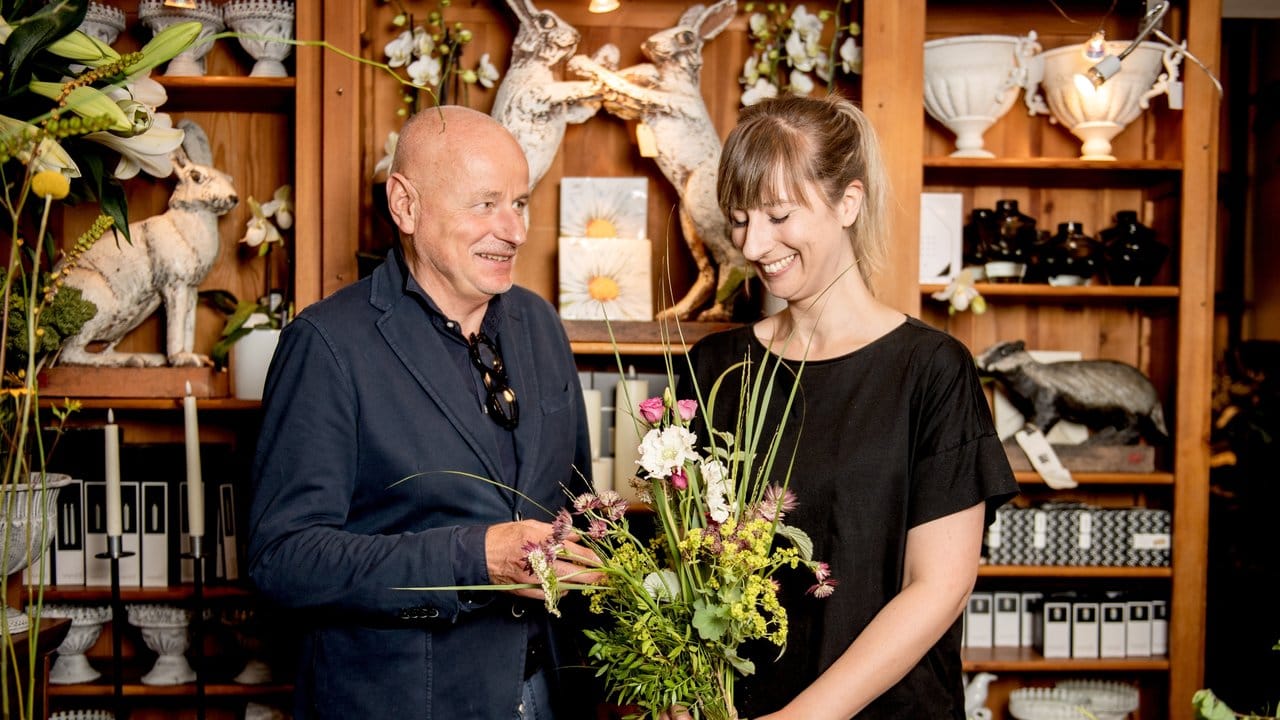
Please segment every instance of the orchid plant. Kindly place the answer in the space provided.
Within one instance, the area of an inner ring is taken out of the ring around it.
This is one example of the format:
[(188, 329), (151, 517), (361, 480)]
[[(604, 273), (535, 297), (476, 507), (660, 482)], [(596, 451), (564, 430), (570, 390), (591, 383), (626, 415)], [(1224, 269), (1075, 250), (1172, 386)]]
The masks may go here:
[[(841, 16), (847, 13), (851, 0), (836, 0), (836, 9), (823, 9), (815, 14), (808, 11), (804, 4), (797, 4), (792, 10), (787, 2), (747, 3), (743, 9), (750, 14), (748, 28), (754, 51), (746, 60), (740, 82), (743, 89), (741, 103), (748, 106), (781, 93), (808, 95), (815, 90), (814, 75), (827, 85), (829, 92), (834, 89), (833, 79), (837, 73), (852, 74), (861, 73), (862, 51), (855, 38), (861, 33), (859, 24), (851, 20), (842, 25)], [(823, 39), (826, 23), (834, 18), (835, 26), (825, 46)]]
[(393, 68), (403, 68), (414, 91), (403, 94), (403, 105), (396, 113), (402, 118), (425, 107), (447, 103), (450, 92), (462, 91), (464, 105), (470, 85), (478, 84), (487, 89), (492, 88), (500, 76), (488, 53), (482, 55), (474, 68), (464, 68), (461, 63), (464, 48), (473, 38), (473, 33), (460, 22), (449, 23), (443, 15), (451, 4), (450, 0), (438, 0), (436, 9), (428, 13), (426, 23), (419, 25), (401, 0), (393, 0), (399, 11), (392, 21), (396, 27), (406, 28), (384, 47), (387, 64)]

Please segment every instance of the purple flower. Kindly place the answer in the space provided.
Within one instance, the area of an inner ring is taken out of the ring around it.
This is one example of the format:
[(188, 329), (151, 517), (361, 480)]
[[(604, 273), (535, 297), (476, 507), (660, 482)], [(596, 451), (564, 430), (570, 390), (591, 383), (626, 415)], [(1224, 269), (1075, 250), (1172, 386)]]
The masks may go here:
[(694, 418), (698, 406), (696, 400), (677, 400), (677, 407), (678, 413), (682, 421), (688, 422)]
[(604, 520), (596, 518), (590, 521), (588, 526), (587, 535), (591, 538), (597, 540), (603, 540), (607, 534), (608, 526)]
[(814, 570), (815, 577), (818, 582), (822, 582), (830, 578), (830, 568), (828, 563), (820, 561)]
[(567, 510), (561, 508), (558, 512), (552, 524), (552, 542), (556, 544), (562, 544), (573, 531), (572, 517)]
[(825, 599), (833, 594), (838, 581), (836, 580), (826, 579), (808, 588), (807, 593), (812, 595), (816, 598), (821, 599)]
[(642, 418), (651, 425), (656, 425), (663, 417), (665, 410), (664, 404), (661, 397), (652, 397), (639, 403), (639, 410)]
[(770, 521), (781, 521), (787, 512), (794, 510), (797, 505), (796, 496), (788, 489), (784, 489), (776, 485), (769, 485), (766, 489), (756, 511), (757, 516)]
[(576, 513), (581, 514), (589, 510), (598, 509), (602, 506), (600, 498), (591, 493), (584, 493), (574, 498), (573, 503)]
[(683, 467), (677, 469), (669, 476), (668, 480), (673, 488), (680, 491), (687, 489), (688, 485), (688, 477)]

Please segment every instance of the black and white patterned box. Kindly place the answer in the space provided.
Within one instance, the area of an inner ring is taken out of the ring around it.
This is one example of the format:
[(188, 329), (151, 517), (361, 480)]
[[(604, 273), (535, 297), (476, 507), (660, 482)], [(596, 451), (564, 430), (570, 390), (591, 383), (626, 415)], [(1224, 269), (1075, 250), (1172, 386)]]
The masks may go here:
[(1105, 566), (1123, 566), (1127, 564), (1130, 544), (1128, 517), (1128, 509), (1102, 509), (1095, 513), (1093, 527), (1093, 548), (1090, 555), (1094, 565)]
[(1129, 541), (1127, 551), (1127, 564), (1139, 567), (1162, 567), (1170, 565), (1171, 529), (1171, 514), (1166, 510), (1143, 508), (1133, 508), (1128, 511), (1128, 529)]

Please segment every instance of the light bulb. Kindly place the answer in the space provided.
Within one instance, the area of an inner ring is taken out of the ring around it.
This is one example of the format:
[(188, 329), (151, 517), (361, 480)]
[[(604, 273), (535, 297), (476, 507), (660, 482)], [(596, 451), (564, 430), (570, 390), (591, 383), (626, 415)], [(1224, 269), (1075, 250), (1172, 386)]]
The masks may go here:
[(1097, 61), (1103, 58), (1106, 53), (1105, 40), (1105, 34), (1103, 30), (1099, 30), (1094, 32), (1089, 41), (1084, 44), (1084, 55), (1086, 59), (1093, 61)]
[(184, 9), (197, 9), (197, 0), (164, 0), (163, 6)]
[(588, 10), (593, 13), (607, 13), (618, 9), (620, 4), (619, 0), (591, 0)]

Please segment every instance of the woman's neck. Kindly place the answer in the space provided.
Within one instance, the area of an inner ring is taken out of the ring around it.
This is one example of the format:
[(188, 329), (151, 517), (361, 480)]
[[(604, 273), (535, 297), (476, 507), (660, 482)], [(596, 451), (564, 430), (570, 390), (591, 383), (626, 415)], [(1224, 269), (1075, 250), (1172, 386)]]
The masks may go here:
[(886, 334), (904, 320), (904, 315), (882, 303), (872, 295), (857, 271), (853, 269), (825, 291), (814, 298), (789, 302), (785, 309), (757, 324), (755, 330), (757, 338), (774, 352), (788, 359), (824, 360), (847, 355)]

